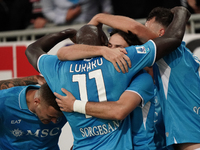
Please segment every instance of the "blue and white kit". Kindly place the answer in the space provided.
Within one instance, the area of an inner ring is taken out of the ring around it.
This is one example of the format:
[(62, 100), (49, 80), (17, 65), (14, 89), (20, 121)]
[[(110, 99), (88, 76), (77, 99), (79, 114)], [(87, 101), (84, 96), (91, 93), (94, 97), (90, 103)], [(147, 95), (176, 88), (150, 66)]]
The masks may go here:
[(52, 123), (47, 124), (43, 124), (36, 115), (29, 110), (27, 105), (26, 98), (26, 92), (31, 89), (38, 89), (40, 86), (19, 86), (8, 89), (4, 90), (0, 90), (0, 150), (4, 150), (8, 149), (17, 150), (27, 149), (42, 150), (50, 149), (59, 150), (58, 144), (58, 140), (61, 132), (61, 128), (65, 125), (66, 119), (63, 115), (56, 124)]
[[(117, 72), (111, 62), (108, 61), (102, 57), (97, 57), (89, 59), (80, 60), (74, 61), (60, 61), (57, 56), (51, 55), (42, 55), (38, 60), (38, 68), (41, 74), (43, 75), (52, 91), (64, 95), (61, 90), (61, 88), (65, 88), (74, 95), (76, 99), (83, 101), (94, 100), (95, 102), (108, 101), (114, 101), (118, 100), (121, 94), (125, 91), (134, 75), (146, 66), (152, 66), (155, 60), (155, 44), (151, 41), (150, 41), (141, 46), (133, 46), (126, 48), (129, 57), (131, 60), (132, 66), (127, 74)], [(130, 123), (131, 121), (129, 117), (122, 121), (110, 120), (106, 120), (93, 117), (78, 113), (69, 113), (63, 112), (67, 119), (71, 127), (74, 139), (73, 149), (85, 149), (104, 149), (115, 150), (128, 149), (132, 149), (132, 143)]]
[(139, 106), (135, 108), (131, 114), (130, 113), (132, 123), (131, 127), (132, 131), (132, 135), (134, 150), (155, 150), (156, 146), (153, 138), (154, 138), (155, 131), (154, 124), (154, 118), (155, 108), (154, 97), (155, 97), (153, 80), (151, 76), (147, 73), (141, 73), (142, 71), (139, 72), (139, 73), (134, 76), (133, 80), (127, 90), (130, 91), (137, 93), (142, 99), (143, 103)]
[(165, 128), (166, 128), (165, 134), (166, 138), (167, 146), (174, 144), (187, 143), (199, 143), (200, 127), (200, 79), (198, 70), (200, 65), (200, 60), (195, 56), (191, 53), (189, 49), (187, 49), (183, 41), (182, 44), (174, 51), (168, 55), (157, 61), (154, 67), (154, 75), (155, 81), (157, 88), (157, 94), (159, 102), (162, 108), (162, 112), (164, 117)]

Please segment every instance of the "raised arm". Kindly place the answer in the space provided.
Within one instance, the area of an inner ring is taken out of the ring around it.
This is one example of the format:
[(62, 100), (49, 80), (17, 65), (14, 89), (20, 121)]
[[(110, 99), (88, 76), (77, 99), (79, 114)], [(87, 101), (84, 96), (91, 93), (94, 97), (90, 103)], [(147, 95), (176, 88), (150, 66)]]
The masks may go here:
[(132, 19), (127, 17), (111, 15), (107, 14), (98, 14), (92, 18), (92, 20), (88, 23), (90, 24), (97, 25), (101, 23), (105, 24), (114, 28), (119, 29), (125, 32), (131, 31), (132, 33), (137, 35), (143, 43), (150, 39), (156, 39), (154, 40), (157, 46), (157, 53), (156, 60), (158, 60), (164, 56), (168, 54), (177, 48), (181, 43), (185, 30), (186, 24), (190, 16), (190, 12), (184, 7), (178, 6), (180, 7), (176, 7), (171, 10), (174, 14), (174, 19), (165, 32), (164, 36), (160, 37), (162, 38), (157, 38), (157, 34), (156, 34), (149, 30), (149, 29), (138, 22)]
[(181, 43), (185, 32), (186, 24), (189, 19), (191, 14), (190, 13), (185, 7), (176, 7), (171, 10), (172, 11), (174, 15), (173, 20), (169, 26), (167, 28), (164, 35), (152, 40), (155, 42), (157, 49), (157, 53), (156, 60), (158, 60), (171, 52), (177, 48)]
[(96, 25), (101, 24), (101, 23), (109, 26), (113, 28), (121, 30), (127, 33), (129, 32), (127, 31), (133, 32), (131, 33), (136, 34), (141, 41), (141, 42), (145, 43), (146, 42), (150, 39), (153, 39), (157, 37), (157, 35), (142, 24), (131, 18), (123, 16), (100, 13), (100, 14), (95, 15), (88, 24)]
[[(105, 24), (109, 26), (123, 31), (128, 33), (130, 31), (134, 34), (135, 34), (142, 39), (143, 42), (145, 42), (149, 40), (157, 37), (157, 35), (151, 31), (146, 27), (140, 23), (130, 18), (122, 16), (113, 15), (101, 13), (93, 17), (91, 21), (87, 24), (91, 24), (97, 26), (101, 24)], [(91, 46), (85, 45), (79, 44), (81, 45), (74, 45), (67, 47), (60, 48), (57, 53), (58, 58), (61, 60), (75, 60), (79, 59), (88, 58), (99, 56), (107, 57), (112, 55), (108, 54), (110, 49), (104, 46), (105, 47), (97, 46)], [(111, 51), (109, 52), (113, 53), (113, 51)], [(124, 51), (123, 52), (126, 54)]]
[(37, 65), (37, 61), (39, 57), (43, 54), (45, 54), (58, 43), (67, 38), (73, 38), (76, 34), (77, 31), (73, 29), (67, 29), (65, 30), (60, 32), (49, 34), (39, 39), (28, 46), (25, 52), (26, 55), (31, 65), (38, 71)]
[(32, 75), (34, 76), (30, 76), (21, 78), (10, 79), (6, 80), (1, 80), (0, 83), (0, 90), (5, 89), (6, 89), (16, 86), (24, 86), (34, 84), (32, 85), (36, 84), (40, 84), (41, 85), (45, 83), (46, 82), (44, 78), (42, 76), (38, 75)]

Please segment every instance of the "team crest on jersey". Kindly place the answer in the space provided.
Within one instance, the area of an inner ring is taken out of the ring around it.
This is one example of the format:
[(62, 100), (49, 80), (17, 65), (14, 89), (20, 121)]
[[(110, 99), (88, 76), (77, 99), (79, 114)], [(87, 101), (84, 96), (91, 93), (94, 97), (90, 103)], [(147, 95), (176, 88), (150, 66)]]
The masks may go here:
[(146, 50), (144, 46), (138, 46), (140, 47), (136, 47), (137, 53), (141, 54), (145, 54), (146, 52)]
[(23, 132), (22, 131), (18, 129), (15, 129), (11, 131), (12, 133), (15, 137), (19, 137), (22, 136)]

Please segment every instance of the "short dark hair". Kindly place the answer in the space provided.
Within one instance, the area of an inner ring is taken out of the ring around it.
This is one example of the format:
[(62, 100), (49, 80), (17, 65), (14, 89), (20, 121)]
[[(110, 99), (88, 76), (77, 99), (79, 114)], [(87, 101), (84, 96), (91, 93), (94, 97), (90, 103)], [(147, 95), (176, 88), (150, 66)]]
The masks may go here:
[(101, 26), (97, 26), (91, 25), (88, 24), (83, 26), (77, 31), (76, 36), (76, 44), (85, 44), (89, 45), (104, 46), (108, 44), (108, 39)]
[(166, 29), (172, 21), (173, 19), (173, 13), (169, 10), (171, 9), (161, 7), (157, 7), (153, 9), (149, 14), (146, 20), (148, 21), (155, 17), (155, 21), (159, 23), (165, 27)]
[(55, 96), (49, 87), (47, 83), (45, 83), (42, 85), (41, 86), (39, 90), (39, 94), (42, 100), (43, 99), (47, 105), (51, 106), (58, 111), (61, 111), (60, 108), (57, 103), (55, 99), (57, 98)]
[(110, 34), (110, 36), (111, 36), (117, 33), (118, 34), (122, 37), (123, 37), (125, 41), (126, 41), (129, 46), (134, 45), (141, 45), (142, 43), (137, 36), (138, 35), (131, 33), (133, 32), (128, 31), (128, 33), (125, 32), (121, 30), (115, 29), (114, 28)]

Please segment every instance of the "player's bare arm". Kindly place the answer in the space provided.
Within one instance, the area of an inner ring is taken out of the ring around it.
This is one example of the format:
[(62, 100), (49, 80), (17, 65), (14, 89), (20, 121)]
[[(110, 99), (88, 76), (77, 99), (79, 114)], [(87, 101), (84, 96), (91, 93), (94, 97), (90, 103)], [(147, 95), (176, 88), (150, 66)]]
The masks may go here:
[(54, 33), (44, 36), (38, 40), (28, 46), (25, 52), (26, 55), (31, 65), (38, 71), (37, 65), (37, 61), (39, 57), (43, 54), (45, 54), (49, 51), (58, 43), (67, 38), (73, 38), (76, 34), (77, 31), (73, 29), (66, 29), (66, 30), (55, 33)]
[[(122, 120), (133, 110), (141, 103), (141, 97), (137, 94), (133, 92), (127, 91), (125, 91), (121, 96), (118, 101), (112, 101), (100, 102), (87, 102), (84, 109), (85, 109), (87, 115), (90, 115), (98, 118), (116, 120)], [(77, 102), (76, 98), (68, 91), (65, 89), (61, 89), (64, 94), (65, 92), (66, 96), (63, 96), (55, 92), (54, 91), (54, 95), (58, 98), (56, 100), (61, 110), (61, 111), (70, 112), (76, 111), (75, 105), (75, 101)], [(81, 103), (83, 101), (77, 101)]]
[(24, 86), (34, 84), (32, 85), (36, 84), (40, 84), (41, 85), (45, 83), (46, 82), (44, 78), (42, 76), (38, 75), (32, 75), (34, 76), (22, 77), (24, 78), (19, 78), (4, 80), (0, 81), (0, 90), (5, 89), (6, 89), (16, 86)]
[(153, 39), (157, 37), (157, 35), (142, 24), (131, 18), (123, 16), (100, 13), (93, 17), (89, 23), (87, 24), (97, 25), (101, 23), (109, 26), (113, 28), (121, 30), (127, 33), (130, 31), (131, 32), (134, 34), (136, 34), (141, 41), (141, 42), (145, 43), (146, 42), (150, 39)]
[[(138, 36), (142, 42), (145, 42), (150, 39), (154, 39), (156, 38), (157, 52), (156, 60), (158, 60), (164, 56), (168, 54), (177, 48), (181, 43), (185, 30), (186, 24), (190, 16), (190, 12), (184, 7), (178, 6), (180, 7), (176, 7), (172, 8), (172, 12), (174, 13), (174, 17), (173, 21), (169, 27), (168, 26), (167, 34), (163, 37), (161, 37), (166, 39), (164, 40), (158, 40), (161, 39), (156, 37), (158, 37), (155, 33), (151, 31), (146, 27), (138, 22), (130, 18), (122, 16), (111, 15), (107, 14), (98, 14), (92, 18), (92, 19), (88, 24), (98, 25), (98, 24), (102, 23), (112, 27), (123, 31), (128, 33), (128, 31), (130, 31)], [(159, 41), (157, 44), (157, 40)]]
[(123, 73), (128, 72), (128, 67), (131, 67), (131, 63), (130, 58), (126, 55), (124, 54), (127, 54), (126, 50), (123, 48), (118, 48), (112, 49), (105, 46), (95, 46), (79, 44), (69, 46), (60, 48), (57, 53), (58, 59), (63, 60), (61, 61), (70, 60), (77, 60), (86, 58), (90, 58), (100, 56), (102, 56), (109, 61), (112, 62), (112, 63), (117, 71), (120, 72), (120, 68), (121, 69)]

